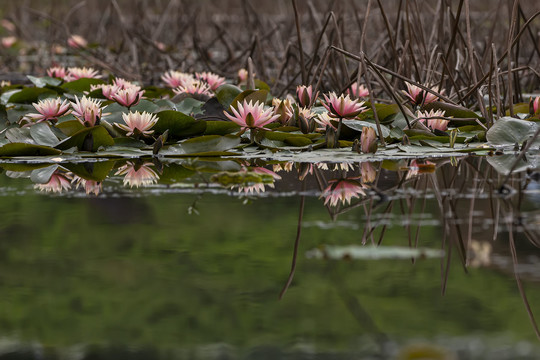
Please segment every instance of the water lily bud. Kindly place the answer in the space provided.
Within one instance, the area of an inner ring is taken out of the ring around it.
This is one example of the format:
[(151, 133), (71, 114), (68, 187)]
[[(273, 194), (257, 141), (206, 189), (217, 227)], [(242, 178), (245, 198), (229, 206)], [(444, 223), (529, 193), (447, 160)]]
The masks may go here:
[(299, 103), (302, 107), (308, 107), (314, 102), (313, 95), (313, 89), (311, 85), (307, 86), (303, 85), (299, 85), (296, 90)]
[(360, 141), (361, 145), (361, 149), (363, 153), (375, 153), (377, 149), (377, 137), (374, 129), (370, 127), (363, 127), (362, 130)]
[(532, 97), (530, 100), (529, 107), (529, 111), (531, 115), (535, 115), (540, 113), (540, 96), (539, 96), (534, 99)]
[(297, 123), (302, 133), (307, 134), (313, 132), (315, 129), (315, 122), (312, 118), (304, 116), (304, 114), (300, 113), (299, 112), (297, 119)]
[(337, 130), (331, 126), (327, 126), (326, 129), (325, 139), (326, 141), (326, 147), (329, 148), (334, 148), (338, 147), (339, 143), (339, 139), (337, 137)]

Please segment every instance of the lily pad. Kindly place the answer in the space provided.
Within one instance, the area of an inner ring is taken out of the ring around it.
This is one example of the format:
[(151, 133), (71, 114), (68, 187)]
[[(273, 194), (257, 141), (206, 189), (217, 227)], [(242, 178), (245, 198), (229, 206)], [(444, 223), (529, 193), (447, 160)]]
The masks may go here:
[(44, 145), (53, 147), (57, 145), (60, 141), (57, 136), (53, 132), (49, 124), (45, 122), (41, 122), (30, 127), (30, 134), (36, 143), (40, 145)]
[(42, 99), (47, 97), (56, 96), (57, 94), (56, 92), (46, 88), (30, 87), (32, 88), (25, 88), (12, 94), (7, 101), (10, 103), (23, 103), (28, 104), (36, 102)]
[(0, 156), (6, 157), (23, 156), (42, 156), (55, 155), (62, 154), (60, 150), (47, 146), (33, 144), (23, 143), (11, 143), (3, 145), (0, 149)]
[[(376, 132), (377, 134), (377, 128), (376, 124), (371, 122), (358, 120), (343, 120), (343, 124), (352, 129), (361, 132), (363, 127), (368, 127), (373, 128)], [(383, 125), (381, 125), (381, 129), (383, 137), (385, 138), (389, 136), (391, 132), (389, 128)]]
[(80, 151), (89, 151), (96, 152), (101, 147), (105, 147), (114, 145), (114, 140), (103, 126), (100, 125), (84, 129), (79, 131), (72, 136), (59, 143), (55, 148), (62, 150), (66, 150), (75, 146)]
[[(508, 145), (512, 146), (517, 143), (520, 144), (532, 137), (538, 128), (538, 124), (534, 122), (512, 118), (513, 117), (504, 117), (495, 122), (495, 123), (486, 133), (486, 137), (489, 143), (493, 145)], [(535, 142), (536, 143), (540, 144), (540, 138), (537, 138)]]
[(225, 109), (229, 109), (229, 108), (237, 96), (242, 93), (242, 89), (241, 89), (236, 86), (229, 84), (224, 84), (218, 88), (216, 93), (216, 97)]

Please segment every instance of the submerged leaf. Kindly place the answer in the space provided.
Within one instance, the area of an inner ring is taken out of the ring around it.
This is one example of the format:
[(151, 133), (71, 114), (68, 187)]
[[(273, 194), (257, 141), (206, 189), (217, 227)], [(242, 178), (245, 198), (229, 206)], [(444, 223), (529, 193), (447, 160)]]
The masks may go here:
[[(520, 144), (527, 140), (535, 133), (539, 126), (537, 123), (529, 121), (517, 119), (510, 117), (504, 117), (495, 122), (495, 123), (486, 133), (486, 137), (489, 143), (493, 145), (508, 145), (512, 146), (517, 143)], [(540, 143), (540, 138), (537, 138), (535, 143)]]

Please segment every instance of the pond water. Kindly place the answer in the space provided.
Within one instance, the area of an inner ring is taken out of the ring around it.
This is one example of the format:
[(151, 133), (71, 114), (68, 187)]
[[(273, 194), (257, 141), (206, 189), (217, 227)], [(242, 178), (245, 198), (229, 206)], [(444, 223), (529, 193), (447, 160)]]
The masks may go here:
[[(71, 164), (1, 164), (0, 196), (0, 359), (413, 359), (539, 359), (540, 351), (534, 318), (540, 310), (540, 212), (538, 175), (533, 170), (512, 175), (501, 190), (505, 175), (494, 170), (491, 159), (469, 156), (457, 159), (321, 165), (187, 159), (167, 163), (111, 161)], [(43, 174), (66, 177), (65, 188), (40, 185)], [(110, 175), (100, 182), (76, 189), (77, 176), (88, 178)]]

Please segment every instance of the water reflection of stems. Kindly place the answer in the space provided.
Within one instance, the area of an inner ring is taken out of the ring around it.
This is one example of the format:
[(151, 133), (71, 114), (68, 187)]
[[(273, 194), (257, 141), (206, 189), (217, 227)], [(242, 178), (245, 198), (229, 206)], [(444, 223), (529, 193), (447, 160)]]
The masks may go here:
[[(303, 217), (305, 206), (305, 195), (302, 195), (300, 199), (300, 206), (296, 237), (294, 242), (293, 255), (291, 265), (291, 269), (286, 283), (279, 295), (279, 299), (281, 300), (285, 294), (293, 280), (296, 268), (298, 251), (301, 234)], [(302, 180), (302, 193), (304, 193), (306, 189), (306, 182)]]

